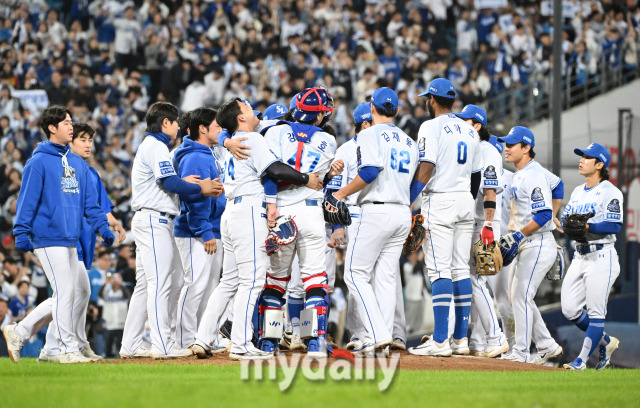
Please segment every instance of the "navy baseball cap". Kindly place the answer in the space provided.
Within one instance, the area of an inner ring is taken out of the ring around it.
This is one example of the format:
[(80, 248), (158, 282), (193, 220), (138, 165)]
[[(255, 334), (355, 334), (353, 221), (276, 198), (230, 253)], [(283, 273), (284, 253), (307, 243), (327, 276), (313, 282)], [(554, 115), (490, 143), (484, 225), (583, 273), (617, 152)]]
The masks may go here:
[(503, 143), (510, 144), (515, 144), (523, 142), (531, 146), (532, 148), (535, 147), (535, 139), (533, 133), (528, 128), (520, 126), (514, 126), (511, 130), (507, 136), (498, 138), (498, 141)]
[[(383, 87), (375, 90), (373, 94), (371, 99), (371, 103), (375, 106), (381, 109), (396, 110), (398, 107), (398, 97), (396, 93), (391, 89), (387, 87)], [(384, 106), (389, 103), (391, 103), (392, 107)]]
[(481, 123), (485, 128), (487, 125), (487, 116), (485, 110), (478, 106), (469, 104), (465, 106), (461, 113), (455, 113), (456, 116), (462, 119), (474, 119)]
[(585, 149), (574, 148), (574, 153), (579, 156), (585, 155), (591, 157), (596, 158), (603, 162), (605, 168), (609, 166), (610, 160), (610, 154), (606, 147), (600, 144), (596, 143), (592, 143)]
[(504, 147), (500, 142), (496, 136), (492, 135), (491, 134), (489, 141), (489, 143), (495, 147), (501, 155), (503, 153)]
[(432, 95), (446, 98), (455, 99), (456, 94), (455, 89), (453, 83), (445, 78), (437, 78), (430, 83), (426, 91), (420, 94), (419, 96), (423, 96)]
[(264, 111), (263, 118), (264, 120), (268, 120), (277, 119), (285, 116), (285, 115), (288, 111), (287, 107), (285, 105), (279, 104), (272, 104)]
[(353, 114), (354, 123), (358, 124), (367, 121), (372, 121), (372, 117), (370, 103), (366, 102), (363, 102), (356, 107)]

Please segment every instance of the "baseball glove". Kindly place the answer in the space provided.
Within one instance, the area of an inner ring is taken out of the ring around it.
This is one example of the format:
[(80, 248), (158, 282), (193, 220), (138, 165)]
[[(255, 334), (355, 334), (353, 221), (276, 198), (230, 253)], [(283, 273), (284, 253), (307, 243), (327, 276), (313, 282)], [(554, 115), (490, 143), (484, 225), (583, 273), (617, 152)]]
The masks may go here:
[(421, 214), (415, 214), (412, 219), (412, 224), (410, 232), (404, 244), (403, 249), (403, 255), (407, 255), (412, 253), (418, 250), (422, 244), (426, 237), (426, 230), (423, 225), (424, 219)]
[(482, 240), (480, 240), (474, 244), (473, 249), (476, 272), (479, 275), (496, 275), (502, 268), (503, 260), (500, 248), (495, 241), (487, 246), (484, 246)]
[(325, 198), (323, 205), (323, 210), (324, 218), (326, 222), (332, 225), (338, 225), (347, 226), (351, 224), (351, 217), (347, 206), (344, 200), (339, 200), (332, 194), (328, 194)]
[(298, 233), (297, 225), (294, 222), (292, 217), (286, 216), (280, 216), (276, 218), (276, 225), (269, 233), (265, 242), (267, 253), (270, 256), (279, 250), (282, 245), (287, 245), (293, 243), (297, 237)]
[(594, 211), (586, 214), (580, 214), (576, 213), (567, 215), (564, 219), (563, 224), (564, 233), (568, 238), (577, 242), (583, 243), (587, 243), (586, 234), (586, 224), (588, 220), (595, 215)]
[(519, 249), (519, 242), (524, 238), (523, 234), (519, 230), (517, 232), (506, 234), (501, 237), (499, 243), (500, 250), (502, 257), (503, 262), (503, 266), (508, 266), (514, 260), (518, 253)]
[(547, 273), (545, 277), (548, 280), (555, 281), (563, 279), (564, 276), (568, 268), (567, 259), (566, 253), (564, 247), (557, 245), (557, 253), (555, 262), (551, 268)]

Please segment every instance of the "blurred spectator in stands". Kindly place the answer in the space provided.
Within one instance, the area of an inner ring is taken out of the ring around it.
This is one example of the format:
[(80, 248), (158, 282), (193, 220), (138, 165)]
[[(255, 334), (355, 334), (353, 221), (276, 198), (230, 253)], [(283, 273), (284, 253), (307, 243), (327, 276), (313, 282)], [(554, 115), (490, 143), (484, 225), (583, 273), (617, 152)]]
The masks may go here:
[(22, 320), (31, 310), (34, 305), (34, 299), (29, 295), (30, 289), (30, 279), (24, 275), (17, 284), (17, 295), (12, 298), (9, 303), (9, 307), (12, 313), (13, 321), (18, 322)]
[(116, 356), (121, 346), (123, 330), (127, 314), (129, 301), (131, 296), (131, 290), (122, 284), (122, 275), (118, 273), (108, 273), (105, 284), (100, 290), (99, 295), (103, 303), (102, 315), (105, 322), (106, 332), (106, 357), (109, 358)]
[(107, 275), (113, 273), (111, 255), (109, 251), (105, 250), (99, 252), (95, 260), (95, 266), (91, 269), (88, 272), (91, 290), (90, 301), (92, 301), (99, 305), (101, 305), (98, 294), (100, 290), (105, 284)]
[(140, 24), (135, 18), (135, 7), (129, 6), (125, 9), (123, 18), (118, 18), (113, 21), (113, 25), (115, 28), (115, 34), (114, 49), (116, 57), (116, 66), (130, 71), (136, 68), (138, 63), (138, 52), (137, 54), (138, 41), (142, 33), (142, 28)]
[(403, 273), (405, 288), (404, 292), (405, 296), (405, 313), (406, 317), (407, 333), (410, 334), (420, 331), (423, 324), (424, 304), (425, 300), (423, 295), (424, 283), (423, 267), (424, 263), (424, 252), (420, 250), (407, 256), (407, 261), (403, 266)]

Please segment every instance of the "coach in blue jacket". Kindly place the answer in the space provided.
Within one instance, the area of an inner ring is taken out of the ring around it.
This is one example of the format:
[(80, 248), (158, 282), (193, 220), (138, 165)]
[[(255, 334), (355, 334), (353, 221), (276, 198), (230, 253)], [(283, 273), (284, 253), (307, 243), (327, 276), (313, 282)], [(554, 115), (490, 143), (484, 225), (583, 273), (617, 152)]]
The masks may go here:
[[(184, 284), (181, 291), (178, 305), (177, 328), (176, 338), (182, 348), (191, 347), (194, 343), (200, 318), (212, 291), (219, 282), (222, 264), (222, 249), (220, 229), (220, 220), (225, 207), (226, 200), (224, 194), (218, 197), (202, 197), (192, 202), (181, 201), (181, 214), (175, 219), (174, 234), (181, 258), (184, 272)], [(199, 108), (189, 113), (189, 135), (185, 137), (182, 144), (175, 150), (174, 165), (180, 178), (195, 175), (203, 179), (217, 179), (221, 175), (212, 146), (217, 143), (217, 136), (221, 129), (216, 120), (216, 110), (209, 108)]]

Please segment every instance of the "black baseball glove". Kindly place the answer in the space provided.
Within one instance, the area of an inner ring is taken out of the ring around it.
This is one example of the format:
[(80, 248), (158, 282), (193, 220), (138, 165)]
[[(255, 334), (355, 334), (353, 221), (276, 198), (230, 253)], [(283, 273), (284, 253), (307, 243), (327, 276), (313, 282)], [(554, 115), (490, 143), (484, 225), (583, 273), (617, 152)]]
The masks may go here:
[(323, 210), (324, 218), (326, 222), (332, 225), (338, 225), (347, 226), (351, 224), (351, 217), (347, 206), (345, 201), (336, 199), (336, 197), (332, 194), (328, 194), (325, 198), (323, 205)]
[(563, 227), (565, 235), (570, 239), (580, 243), (587, 244), (586, 233), (586, 225), (588, 220), (596, 214), (592, 212), (585, 214), (580, 214), (576, 213), (567, 215), (564, 219), (563, 223)]

